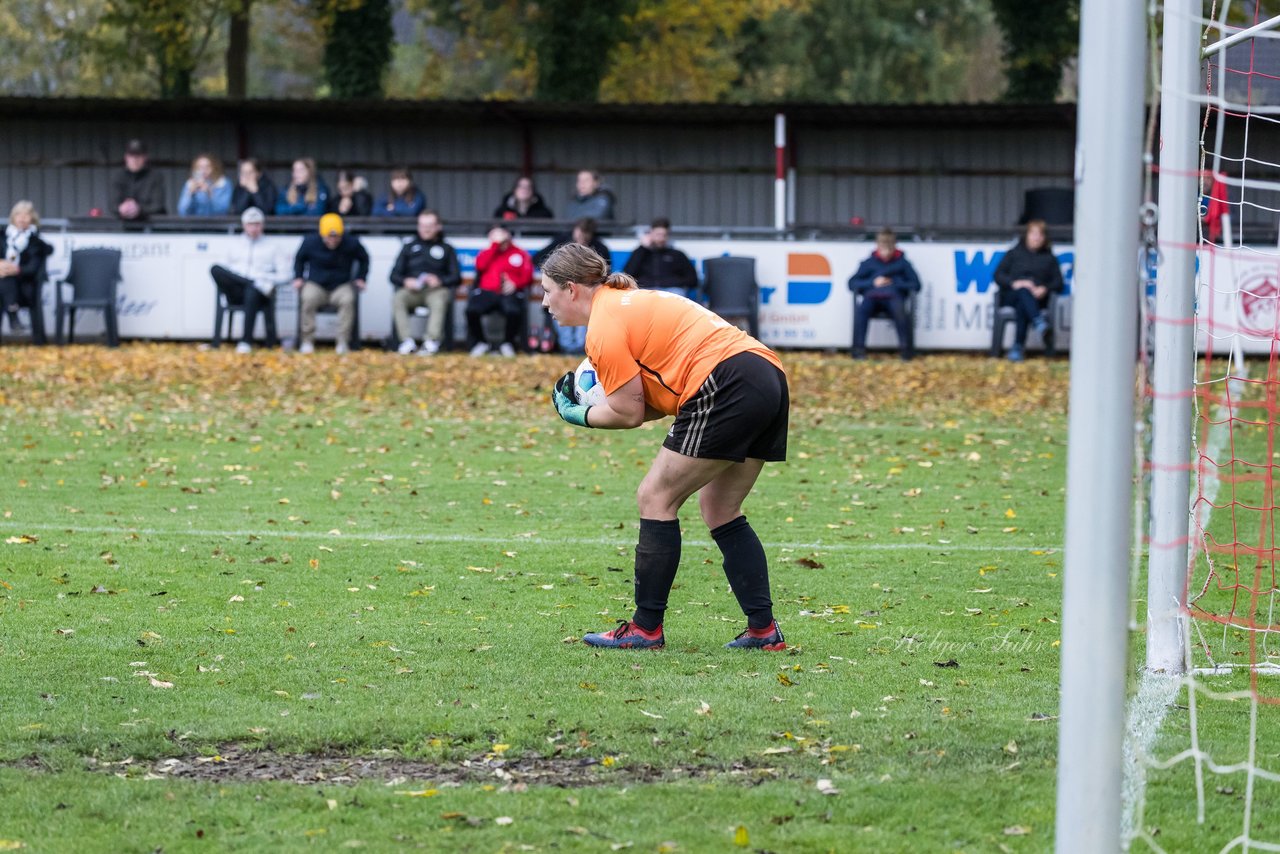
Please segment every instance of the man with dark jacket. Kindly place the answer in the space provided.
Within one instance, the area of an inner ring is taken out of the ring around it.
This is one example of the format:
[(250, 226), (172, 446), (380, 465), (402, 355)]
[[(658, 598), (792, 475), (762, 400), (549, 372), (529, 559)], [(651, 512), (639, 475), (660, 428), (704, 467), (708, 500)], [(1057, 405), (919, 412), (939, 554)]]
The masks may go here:
[(635, 278), (642, 288), (663, 290), (686, 297), (698, 284), (697, 271), (686, 254), (669, 245), (670, 221), (662, 216), (652, 221), (649, 231), (641, 239), (641, 244), (630, 255), (623, 271)]
[(444, 240), (440, 216), (434, 210), (425, 210), (417, 216), (417, 236), (404, 245), (395, 262), (390, 277), (395, 292), (393, 298), (393, 312), (396, 334), (400, 341), (398, 353), (406, 355), (418, 349), (410, 331), (410, 318), (415, 309), (425, 306), (428, 310), (426, 334), (421, 347), (422, 355), (432, 355), (439, 351), (444, 334), (446, 316), (453, 304), (454, 290), (462, 280), (455, 249)]
[(886, 227), (877, 234), (875, 251), (863, 262), (848, 282), (848, 288), (856, 295), (852, 355), (854, 359), (866, 358), (866, 335), (870, 319), (877, 314), (886, 314), (893, 319), (897, 332), (901, 357), (905, 362), (913, 358), (911, 320), (907, 313), (907, 302), (910, 295), (920, 290), (921, 285), (915, 270), (896, 245), (896, 234)]
[(163, 176), (151, 170), (148, 164), (148, 152), (141, 140), (133, 139), (126, 145), (124, 158), (125, 166), (112, 181), (112, 208), (123, 221), (142, 221), (152, 216), (166, 213), (166, 190)]
[(344, 234), (345, 226), (339, 214), (329, 213), (320, 218), (318, 234), (310, 234), (305, 237), (295, 257), (293, 287), (299, 293), (300, 337), (299, 353), (307, 354), (313, 353), (317, 309), (331, 304), (338, 308), (338, 330), (335, 352), (339, 355), (346, 354), (353, 329), (357, 292), (365, 289), (370, 257), (355, 237)]

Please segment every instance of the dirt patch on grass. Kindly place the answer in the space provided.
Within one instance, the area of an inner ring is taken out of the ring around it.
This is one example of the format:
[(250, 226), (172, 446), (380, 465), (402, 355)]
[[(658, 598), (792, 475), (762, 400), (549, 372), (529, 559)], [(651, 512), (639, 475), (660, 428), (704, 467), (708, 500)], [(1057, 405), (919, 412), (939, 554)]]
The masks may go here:
[[(750, 784), (779, 776), (776, 769), (735, 764), (727, 767), (683, 766), (661, 768), (646, 764), (604, 764), (597, 758), (496, 757), (486, 756), (454, 763), (436, 763), (395, 756), (357, 756), (314, 754), (288, 754), (236, 745), (224, 745), (216, 755), (142, 760), (131, 758), (113, 762), (87, 757), (86, 768), (131, 779), (176, 779), (223, 783), (269, 782), (352, 785), (364, 782), (431, 787), (489, 784), (514, 792), (533, 786), (576, 788), (606, 785), (627, 785), (684, 779), (727, 778)], [(30, 770), (45, 770), (39, 759), (23, 759), (9, 765)]]

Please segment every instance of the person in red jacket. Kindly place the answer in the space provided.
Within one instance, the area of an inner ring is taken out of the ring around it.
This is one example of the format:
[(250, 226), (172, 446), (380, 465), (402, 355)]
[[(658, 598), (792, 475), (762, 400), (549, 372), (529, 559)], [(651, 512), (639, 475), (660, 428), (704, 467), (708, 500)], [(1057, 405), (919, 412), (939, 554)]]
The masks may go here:
[(514, 244), (510, 232), (498, 225), (489, 232), (490, 245), (478, 254), (475, 261), (476, 277), (466, 310), (471, 356), (482, 356), (491, 350), (485, 338), (481, 320), (484, 315), (500, 311), (506, 318), (505, 332), (499, 351), (505, 357), (515, 356), (515, 344), (521, 333), (523, 313), (527, 312), (526, 302), (527, 290), (533, 279), (533, 263), (529, 254)]

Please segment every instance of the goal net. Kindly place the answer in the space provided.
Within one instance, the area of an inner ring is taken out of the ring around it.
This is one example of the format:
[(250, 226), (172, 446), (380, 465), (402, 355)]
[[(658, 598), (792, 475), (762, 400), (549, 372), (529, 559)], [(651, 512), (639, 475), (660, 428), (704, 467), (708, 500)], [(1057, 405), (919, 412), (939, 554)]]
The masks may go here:
[[(1174, 676), (1144, 673), (1131, 700), (1128, 725), (1129, 778), (1125, 844), (1136, 850), (1280, 851), (1280, 592), (1276, 575), (1278, 500), (1276, 479), (1280, 450), (1280, 255), (1277, 245), (1280, 220), (1280, 31), (1258, 3), (1233, 4), (1218, 0), (1195, 22), (1202, 32), (1201, 91), (1184, 95), (1200, 110), (1199, 227), (1195, 271), (1195, 370), (1190, 389), (1193, 415), (1186, 571), (1178, 636), (1184, 672)], [(1160, 199), (1161, 217), (1178, 215), (1190, 199)], [(1153, 323), (1187, 323), (1188, 318), (1154, 316)], [(1161, 244), (1161, 254), (1179, 248)]]

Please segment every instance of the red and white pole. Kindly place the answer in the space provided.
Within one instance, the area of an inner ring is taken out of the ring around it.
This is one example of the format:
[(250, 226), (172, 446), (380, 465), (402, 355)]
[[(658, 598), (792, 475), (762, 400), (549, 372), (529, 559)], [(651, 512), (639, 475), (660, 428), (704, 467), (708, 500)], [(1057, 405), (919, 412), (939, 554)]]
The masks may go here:
[(785, 114), (778, 112), (775, 117), (775, 194), (774, 225), (775, 229), (781, 231), (786, 229), (787, 225), (786, 218), (787, 205), (786, 120)]

